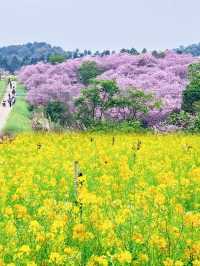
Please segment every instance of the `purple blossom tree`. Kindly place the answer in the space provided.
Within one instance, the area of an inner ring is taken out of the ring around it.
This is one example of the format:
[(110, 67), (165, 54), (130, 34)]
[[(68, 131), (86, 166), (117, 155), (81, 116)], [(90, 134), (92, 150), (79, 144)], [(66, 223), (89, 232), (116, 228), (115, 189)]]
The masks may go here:
[(171, 51), (165, 51), (165, 58), (156, 58), (148, 53), (139, 55), (121, 54), (115, 54), (107, 56), (86, 57), (79, 59), (69, 60), (63, 63), (55, 65), (40, 63), (36, 65), (27, 66), (21, 69), (19, 73), (19, 79), (26, 87), (28, 91), (27, 99), (30, 104), (36, 106), (41, 105), (45, 105), (50, 101), (54, 100), (68, 103), (73, 111), (74, 106), (73, 105), (74, 98), (80, 95), (80, 91), (84, 86), (80, 81), (77, 73), (79, 68), (83, 62), (90, 60), (95, 61), (100, 68), (104, 70), (103, 73), (96, 79), (105, 80), (115, 80), (122, 91), (132, 87), (145, 90), (143, 91), (154, 93), (157, 99), (161, 99), (163, 104), (161, 110), (152, 110), (149, 115), (149, 122), (153, 124), (165, 116), (170, 112), (181, 107), (182, 96), (182, 92), (185, 88), (187, 84), (187, 69), (190, 64), (197, 61), (199, 59), (186, 54), (177, 54)]

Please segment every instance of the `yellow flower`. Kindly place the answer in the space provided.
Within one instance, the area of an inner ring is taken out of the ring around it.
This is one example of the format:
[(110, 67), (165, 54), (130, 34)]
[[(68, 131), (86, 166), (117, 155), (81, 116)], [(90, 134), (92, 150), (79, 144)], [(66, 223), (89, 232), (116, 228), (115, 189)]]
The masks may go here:
[(31, 251), (30, 247), (28, 245), (24, 245), (20, 247), (19, 251), (18, 255), (19, 253), (19, 256), (24, 255), (29, 255)]
[(59, 230), (64, 230), (64, 229), (66, 225), (66, 220), (67, 222), (66, 216), (60, 216), (62, 217), (58, 216), (60, 217), (56, 217), (56, 219), (53, 223), (50, 230), (51, 230), (51, 232), (55, 233)]
[(175, 261), (175, 262), (174, 266), (183, 266), (184, 264), (182, 261), (179, 260)]
[(190, 181), (188, 179), (184, 178), (183, 177), (180, 181), (180, 184), (183, 186), (187, 187), (190, 183)]
[(76, 248), (69, 247), (65, 247), (64, 249), (64, 253), (68, 256), (71, 257), (76, 256), (80, 253), (79, 252)]
[(119, 262), (119, 263), (123, 265), (123, 264), (127, 263), (131, 263), (132, 259), (132, 256), (130, 252), (128, 251), (122, 251), (118, 253), (113, 257)]
[(46, 240), (46, 236), (45, 236), (44, 232), (38, 232), (36, 235), (36, 241), (40, 242), (44, 242)]
[(30, 223), (29, 228), (31, 231), (35, 233), (41, 230), (41, 226), (36, 220), (32, 220)]
[(179, 215), (180, 213), (180, 215), (184, 213), (184, 209), (182, 205), (180, 204), (175, 204), (175, 210)]
[(8, 223), (6, 225), (5, 229), (6, 233), (10, 236), (14, 236), (16, 233), (16, 228), (14, 224), (12, 223), (14, 222), (8, 221)]
[(124, 180), (128, 180), (133, 174), (129, 167), (128, 162), (128, 158), (124, 156), (123, 155), (122, 160), (120, 164), (120, 175)]
[(93, 239), (94, 237), (92, 233), (86, 231), (85, 225), (81, 224), (78, 224), (74, 226), (73, 231), (73, 239), (81, 241), (90, 240), (88, 239)]
[(198, 185), (200, 182), (200, 168), (195, 168), (197, 169), (193, 169), (191, 173), (191, 175), (193, 182), (197, 183)]
[(15, 204), (15, 209), (16, 217), (19, 218), (24, 218), (27, 214), (27, 210), (25, 206), (18, 204), (16, 206)]
[(193, 266), (200, 266), (200, 260), (194, 260), (192, 263)]
[(109, 220), (107, 219), (102, 220), (104, 221), (99, 221), (99, 224), (97, 226), (98, 229), (103, 232), (106, 232), (113, 229), (114, 228), (114, 224)]
[(140, 254), (139, 256), (139, 260), (143, 263), (147, 263), (149, 260), (149, 259), (148, 255), (144, 254)]
[(171, 187), (175, 186), (177, 184), (177, 180), (176, 180), (173, 172), (168, 172), (164, 173), (159, 173), (156, 178), (158, 180), (159, 184), (166, 186)]
[(108, 232), (104, 238), (102, 240), (102, 245), (109, 247), (115, 247), (122, 248), (123, 245), (123, 241), (121, 239), (117, 238), (114, 232), (115, 231), (112, 231)]
[(64, 257), (57, 252), (53, 252), (49, 255), (51, 256), (49, 258), (50, 262), (60, 265), (58, 264), (62, 264), (64, 260)]
[(55, 239), (56, 235), (53, 233), (50, 232), (46, 234), (46, 238), (49, 240), (51, 240), (51, 241)]
[(156, 235), (152, 235), (150, 239), (150, 244), (153, 246), (158, 248), (162, 250), (165, 250), (167, 246), (167, 242), (166, 241), (162, 236)]
[(188, 211), (185, 215), (184, 219), (185, 223), (186, 226), (199, 227), (200, 227), (200, 213), (189, 212)]
[(193, 243), (190, 250), (191, 251), (191, 255), (194, 257), (195, 256), (196, 257), (200, 257), (200, 241), (196, 241), (198, 242)]
[(125, 222), (129, 217), (131, 213), (131, 211), (127, 208), (123, 208), (125, 209), (120, 210), (117, 215), (115, 221), (117, 224), (121, 224), (125, 223)]
[(156, 204), (159, 205), (159, 206), (164, 204), (165, 202), (165, 196), (161, 193), (157, 192), (155, 196), (155, 200), (154, 198)]
[(10, 216), (13, 214), (13, 211), (11, 207), (7, 207), (6, 209), (5, 207), (4, 213), (5, 215)]
[(51, 178), (49, 181), (49, 185), (55, 187), (56, 186), (57, 180), (55, 178)]
[(163, 261), (163, 265), (166, 266), (173, 266), (174, 264), (173, 260), (169, 258), (167, 258), (167, 259)]
[(27, 266), (37, 266), (37, 264), (33, 261), (29, 262), (28, 261)]
[(144, 239), (142, 235), (143, 234), (137, 233), (135, 233), (132, 238), (135, 242), (137, 244), (143, 244), (144, 243)]
[(103, 256), (92, 256), (89, 260), (87, 264), (87, 266), (108, 266), (108, 262), (106, 258)]

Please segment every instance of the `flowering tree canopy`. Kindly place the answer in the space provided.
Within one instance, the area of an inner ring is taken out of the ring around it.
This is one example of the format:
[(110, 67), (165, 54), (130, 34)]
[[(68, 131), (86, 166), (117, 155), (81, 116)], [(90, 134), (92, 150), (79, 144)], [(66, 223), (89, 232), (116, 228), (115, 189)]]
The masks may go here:
[(69, 107), (73, 110), (74, 106), (73, 101), (74, 98), (80, 95), (80, 90), (84, 87), (79, 78), (78, 71), (83, 62), (88, 61), (94, 61), (103, 72), (97, 79), (104, 80), (115, 80), (122, 91), (132, 87), (142, 89), (146, 92), (154, 93), (157, 98), (162, 100), (163, 104), (161, 110), (156, 110), (151, 112), (150, 117), (152, 121), (156, 120), (160, 117), (164, 116), (173, 110), (181, 108), (182, 92), (185, 88), (187, 84), (187, 69), (190, 64), (197, 61), (198, 59), (186, 54), (177, 54), (171, 51), (165, 51), (165, 58), (156, 58), (151, 54), (147, 53), (139, 55), (132, 55), (124, 53), (100, 57), (101, 56), (92, 57), (92, 56), (67, 61), (61, 64), (53, 65), (41, 63), (34, 65), (24, 67), (19, 73), (19, 79), (26, 87), (28, 91), (27, 99), (31, 105), (46, 105), (50, 100), (55, 100), (68, 103)]

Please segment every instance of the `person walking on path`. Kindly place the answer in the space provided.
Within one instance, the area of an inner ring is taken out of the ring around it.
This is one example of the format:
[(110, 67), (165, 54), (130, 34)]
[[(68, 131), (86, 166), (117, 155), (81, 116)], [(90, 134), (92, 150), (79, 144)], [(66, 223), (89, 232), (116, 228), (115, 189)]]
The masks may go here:
[(8, 78), (8, 84), (11, 90), (12, 86), (12, 83), (11, 78)]
[(11, 109), (12, 105), (12, 100), (9, 96), (8, 100), (7, 100), (10, 107)]
[(16, 93), (16, 91), (14, 87), (12, 90), (12, 95), (15, 95)]
[(16, 101), (16, 99), (14, 95), (11, 97), (11, 101), (12, 105), (14, 105)]
[(6, 107), (6, 102), (5, 98), (2, 102), (2, 106), (5, 107)]

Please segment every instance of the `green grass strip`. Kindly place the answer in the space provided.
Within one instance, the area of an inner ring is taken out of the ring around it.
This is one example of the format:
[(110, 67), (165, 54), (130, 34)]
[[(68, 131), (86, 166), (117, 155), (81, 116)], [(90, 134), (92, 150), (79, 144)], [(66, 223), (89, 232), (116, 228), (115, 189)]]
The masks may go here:
[(28, 105), (25, 98), (26, 96), (26, 92), (25, 88), (21, 85), (17, 85), (17, 95), (20, 95), (18, 96), (17, 97), (16, 102), (12, 110), (8, 119), (5, 127), (4, 130), (5, 133), (13, 133), (13, 134), (25, 132), (32, 132), (31, 121), (30, 113), (28, 109)]

